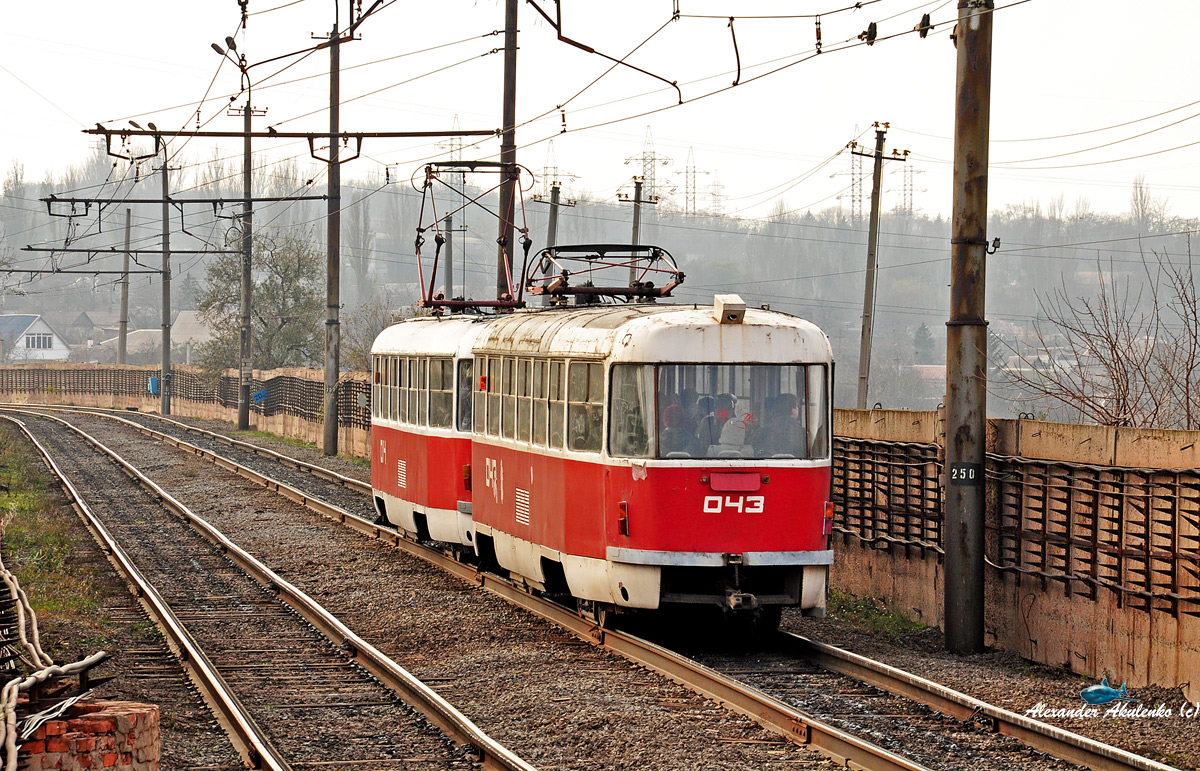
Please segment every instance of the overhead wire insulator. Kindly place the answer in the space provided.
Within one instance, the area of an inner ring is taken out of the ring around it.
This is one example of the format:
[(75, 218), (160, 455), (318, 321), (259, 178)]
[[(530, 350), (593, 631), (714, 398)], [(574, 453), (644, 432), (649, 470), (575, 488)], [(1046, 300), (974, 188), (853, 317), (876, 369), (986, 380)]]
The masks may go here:
[(815, 37), (816, 35), (815, 51), (817, 54), (821, 54), (822, 44), (821, 19), (819, 15), (815, 19)]
[(931, 15), (928, 13), (924, 13), (919, 23), (915, 28), (919, 33), (920, 38), (926, 38), (929, 31), (931, 31), (934, 27), (931, 22)]
[(871, 22), (866, 30), (859, 35), (857, 39), (864, 40), (868, 46), (872, 46), (876, 40), (877, 34), (877, 25), (875, 22)]

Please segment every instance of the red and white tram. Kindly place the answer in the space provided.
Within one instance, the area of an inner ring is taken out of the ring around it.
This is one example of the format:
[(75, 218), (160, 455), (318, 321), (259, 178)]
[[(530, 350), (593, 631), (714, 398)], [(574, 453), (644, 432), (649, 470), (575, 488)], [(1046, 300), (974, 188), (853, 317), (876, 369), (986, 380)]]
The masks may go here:
[[(417, 537), (470, 546), (474, 539), (470, 505), (471, 422), (469, 401), (473, 341), (488, 319), (482, 317), (458, 316), (412, 318), (386, 328), (373, 343), (372, 440), (372, 484), (378, 517)], [(455, 397), (461, 383), (466, 397)]]
[(484, 562), (494, 562), (531, 587), (569, 594), (595, 608), (656, 608), (676, 604), (712, 604), (735, 610), (752, 609), (776, 620), (782, 606), (798, 606), (811, 615), (823, 615), (829, 564), (830, 499), (831, 352), (827, 337), (812, 323), (782, 313), (751, 309), (721, 297), (715, 306), (613, 304), (520, 311), (486, 317), (455, 316), (406, 320), (387, 328), (374, 344), (373, 488), (381, 515), (410, 533), (471, 547)]

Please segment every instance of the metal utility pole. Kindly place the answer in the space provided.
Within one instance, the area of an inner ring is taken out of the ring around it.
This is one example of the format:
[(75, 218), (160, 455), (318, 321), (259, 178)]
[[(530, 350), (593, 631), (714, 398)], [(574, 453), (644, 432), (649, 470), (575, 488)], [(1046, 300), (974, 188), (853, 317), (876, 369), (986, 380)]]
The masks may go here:
[(240, 356), (237, 430), (249, 430), (249, 424), (252, 372), (251, 310), (252, 306), (252, 144), (251, 140), (253, 108), (251, 102), (249, 78), (246, 78), (246, 101), (243, 111), (244, 120), (243, 197), (241, 245), (242, 249), (240, 321)]
[(972, 653), (984, 650), (984, 547), (986, 416), (986, 331), (985, 308), (986, 242), (993, 6), (992, 0), (966, 0), (960, 3), (956, 36), (957, 58), (955, 142), (953, 168), (950, 319), (947, 325), (947, 360), (945, 521), (942, 540), (945, 554), (944, 610), (946, 647), (954, 653)]
[(454, 297), (453, 234), (453, 214), (448, 214), (445, 219), (446, 240), (445, 247), (445, 280), (444, 291), (446, 298), (451, 299)]
[[(551, 186), (550, 195), (550, 208), (547, 227), (547, 248), (553, 248), (557, 242), (558, 211), (560, 203), (561, 187), (556, 179)], [(551, 268), (549, 261), (547, 261), (542, 275), (548, 276)], [(542, 305), (550, 305), (550, 295), (543, 295), (542, 300)]]
[(505, 0), (505, 27), (503, 81), (503, 105), (500, 162), (507, 165), (503, 167), (500, 191), (499, 225), (496, 286), (496, 299), (504, 299), (509, 292), (508, 274), (515, 246), (513, 239), (515, 229), (513, 218), (517, 179), (515, 134), (516, 110), (517, 23), (519, 0)]
[(120, 313), (118, 339), (118, 364), (126, 365), (127, 355), (129, 284), (130, 240), (131, 222), (131, 211), (128, 207), (125, 214), (124, 250), (121, 287)]
[(340, 330), (339, 326), (340, 290), (340, 167), (338, 155), (339, 148), (340, 62), (339, 51), (340, 33), (336, 20), (330, 36), (330, 111), (327, 222), (327, 311), (325, 340), (323, 454), (331, 457), (338, 453), (338, 411), (337, 390), (340, 374)]
[(170, 415), (171, 379), (171, 318), (170, 285), (171, 280), (170, 265), (170, 215), (168, 166), (169, 158), (165, 139), (156, 136), (156, 144), (161, 146), (163, 159), (161, 173), (162, 215), (162, 306), (161, 336), (162, 350), (160, 380), (160, 411), (163, 416)]
[(694, 149), (689, 147), (686, 165), (682, 172), (676, 171), (675, 173), (683, 173), (684, 177), (685, 203), (685, 215), (693, 216), (697, 215), (697, 191), (696, 186), (697, 174), (709, 174), (708, 171), (697, 169), (694, 159)]
[[(550, 249), (557, 245), (558, 216), (560, 207), (575, 207), (575, 201), (562, 199), (560, 182), (557, 176), (548, 176), (551, 180), (549, 204), (550, 208), (547, 226), (547, 248)], [(543, 266), (542, 277), (548, 276), (553, 267), (548, 261)], [(542, 306), (550, 305), (551, 295), (543, 295), (541, 301)], [(534, 200), (538, 202), (547, 202), (541, 196), (535, 196)], [(557, 173), (557, 168), (553, 166), (553, 171)], [(551, 167), (547, 167), (547, 171), (551, 171)]]
[(560, 204), (560, 199), (561, 187), (556, 180), (551, 186), (550, 207), (547, 230), (547, 249), (556, 245), (557, 240), (558, 211)]
[[(857, 409), (866, 409), (868, 396), (869, 375), (873, 333), (873, 319), (877, 280), (876, 274), (878, 241), (878, 228), (881, 204), (883, 150), (888, 124), (876, 122), (875, 126), (876, 130), (876, 143), (874, 153), (868, 157), (874, 158), (873, 181), (867, 250), (866, 278), (865, 282), (857, 396)], [(908, 151), (902, 156), (893, 151), (892, 159), (903, 160)], [(867, 155), (854, 150), (855, 155)]]
[[(635, 184), (633, 218), (632, 223), (631, 244), (637, 246), (640, 242), (640, 222), (642, 198), (643, 182), (642, 178), (635, 178)], [(629, 271), (629, 282), (631, 286), (637, 280), (636, 270), (635, 266), (631, 264)]]

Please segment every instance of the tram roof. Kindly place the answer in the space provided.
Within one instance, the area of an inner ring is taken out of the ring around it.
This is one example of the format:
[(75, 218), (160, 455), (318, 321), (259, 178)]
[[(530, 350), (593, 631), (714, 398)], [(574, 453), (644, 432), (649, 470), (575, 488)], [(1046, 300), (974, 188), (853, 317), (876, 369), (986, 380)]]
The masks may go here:
[(438, 356), (470, 355), (470, 347), (479, 331), (495, 317), (459, 315), (410, 317), (387, 327), (376, 337), (371, 350), (371, 354), (388, 354)]
[(542, 355), (591, 358), (611, 358), (615, 361), (697, 361), (820, 362), (832, 360), (828, 339), (816, 325), (797, 317), (774, 311), (747, 309), (742, 323), (720, 323), (709, 305), (630, 304), (531, 310), (497, 317), (482, 328), (472, 348), (476, 354)]

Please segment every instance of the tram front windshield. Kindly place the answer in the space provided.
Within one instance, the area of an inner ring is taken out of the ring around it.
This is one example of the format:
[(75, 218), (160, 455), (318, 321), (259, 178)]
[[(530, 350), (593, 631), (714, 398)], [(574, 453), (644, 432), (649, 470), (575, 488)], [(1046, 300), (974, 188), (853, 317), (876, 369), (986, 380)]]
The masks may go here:
[(826, 365), (756, 364), (616, 364), (611, 369), (609, 451), (611, 456), (674, 459), (801, 459), (828, 458), (828, 381)]

